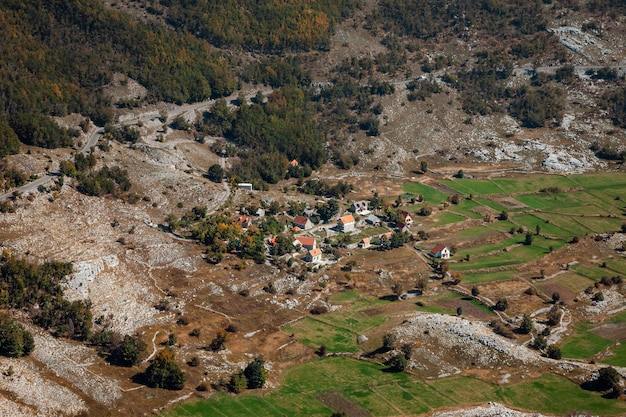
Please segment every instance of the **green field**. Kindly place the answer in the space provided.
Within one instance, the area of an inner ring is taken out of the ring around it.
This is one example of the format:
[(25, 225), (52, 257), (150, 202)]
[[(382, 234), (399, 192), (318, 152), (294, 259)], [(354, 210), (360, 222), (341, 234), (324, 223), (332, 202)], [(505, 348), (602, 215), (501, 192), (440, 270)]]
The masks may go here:
[(562, 287), (568, 289), (577, 293), (584, 291), (588, 287), (593, 285), (594, 281), (588, 278), (570, 271), (569, 271), (554, 278), (546, 282), (553, 283), (557, 284)]
[(604, 276), (608, 276), (606, 269), (602, 268), (598, 266), (591, 266), (591, 267), (580, 264), (570, 265), (570, 269), (578, 274), (588, 278), (594, 281), (598, 281)]
[(297, 339), (313, 348), (317, 348), (322, 345), (326, 346), (328, 352), (358, 352), (357, 336), (370, 329), (380, 326), (385, 320), (385, 315), (366, 315), (361, 311), (385, 304), (390, 302), (369, 297), (361, 297), (355, 292), (339, 293), (332, 301), (336, 302), (349, 301), (344, 307), (334, 312), (317, 316), (305, 317), (284, 327), (283, 329), (286, 333), (294, 334)]
[(539, 225), (541, 234), (543, 235), (560, 238), (570, 238), (574, 236), (572, 233), (555, 225), (552, 223), (548, 223), (543, 219), (531, 214), (527, 214), (523, 215), (516, 215), (511, 217), (511, 221), (516, 225), (524, 227), (534, 233), (537, 225)]
[(482, 273), (475, 273), (465, 274), (462, 279), (463, 283), (468, 284), (476, 284), (489, 282), (496, 281), (507, 280), (511, 279), (515, 277), (518, 271), (512, 270), (505, 270), (501, 271)]
[(534, 192), (546, 188), (552, 187), (563, 188), (570, 188), (577, 185), (567, 177), (554, 175), (527, 175), (517, 178), (501, 178), (493, 179), (492, 182), (506, 193)]
[[(539, 259), (549, 252), (549, 247), (552, 246), (554, 250), (566, 244), (562, 241), (548, 240), (538, 236), (534, 236), (532, 245), (524, 245), (518, 246), (506, 252), (502, 251), (486, 256), (474, 259), (467, 262), (454, 263), (450, 265), (450, 269), (458, 271), (462, 271), (478, 269), (492, 268), (496, 267), (523, 264), (534, 260)], [(481, 253), (481, 249), (486, 253), (495, 245), (485, 245), (474, 249)], [(519, 243), (521, 238), (517, 236), (500, 243)], [(465, 253), (471, 253), (471, 251), (463, 251), (459, 252), (459, 258), (463, 257)], [(505, 248), (505, 245), (500, 246)]]
[(403, 191), (414, 196), (422, 195), (425, 202), (431, 205), (437, 205), (442, 203), (447, 200), (448, 194), (431, 187), (415, 182), (409, 182), (403, 184)]
[(443, 212), (437, 215), (437, 221), (433, 227), (438, 227), (443, 226), (449, 224), (460, 222), (466, 220), (467, 218), (461, 215), (449, 212)]
[(452, 205), (447, 209), (451, 212), (462, 215), (468, 218), (479, 219), (483, 217), (483, 216), (475, 212), (474, 209), (481, 206), (481, 204), (473, 200), (464, 199), (460, 199), (458, 204)]
[(579, 386), (562, 377), (548, 374), (537, 379), (503, 387), (468, 377), (456, 377), (425, 381), (409, 374), (384, 372), (384, 368), (379, 365), (347, 358), (336, 357), (318, 359), (289, 369), (279, 389), (268, 392), (247, 392), (236, 396), (217, 392), (208, 399), (181, 405), (165, 413), (166, 417), (185, 416), (226, 416), (230, 417), (245, 416), (330, 416), (333, 411), (325, 406), (319, 399), (319, 394), (330, 393), (360, 406), (376, 416), (424, 414), (440, 408), (497, 401), (517, 408), (539, 412), (564, 414), (576, 410), (584, 410), (603, 415), (623, 415), (626, 411), (626, 403), (602, 398), (599, 394), (582, 390)]
[(626, 362), (626, 344), (621, 343), (618, 347), (611, 350), (613, 355), (602, 360), (601, 363), (605, 363), (610, 365), (623, 367)]
[(465, 195), (483, 195), (502, 194), (506, 192), (499, 187), (496, 183), (490, 180), (457, 179), (445, 180), (441, 181), (442, 184)]
[(564, 339), (561, 348), (561, 352), (564, 357), (568, 358), (587, 359), (600, 352), (613, 343), (612, 341), (597, 335), (589, 330), (598, 325), (597, 324), (583, 323), (578, 323), (569, 336)]

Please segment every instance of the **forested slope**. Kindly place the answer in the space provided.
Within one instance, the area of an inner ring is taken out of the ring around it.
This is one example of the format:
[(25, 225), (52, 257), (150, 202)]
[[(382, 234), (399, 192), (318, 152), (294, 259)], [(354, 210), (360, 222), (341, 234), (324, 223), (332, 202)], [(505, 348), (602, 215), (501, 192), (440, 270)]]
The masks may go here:
[[(195, 101), (231, 94), (237, 83), (222, 55), (216, 52), (206, 43), (188, 34), (176, 32), (163, 25), (139, 23), (128, 15), (107, 9), (98, 1), (59, 0), (27, 2), (4, 0), (0, 2), (0, 52), (4, 58), (0, 61), (0, 122), (9, 133), (0, 138), (3, 142), (12, 137), (6, 123), (15, 131), (20, 140), (28, 144), (46, 147), (67, 146), (70, 141), (70, 134), (57, 126), (48, 116), (75, 112), (90, 116), (97, 124), (111, 120), (110, 102), (101, 94), (100, 87), (110, 81), (114, 72), (121, 72), (135, 79), (148, 88), (153, 99), (178, 102)], [(0, 148), (14, 149), (5, 145)]]

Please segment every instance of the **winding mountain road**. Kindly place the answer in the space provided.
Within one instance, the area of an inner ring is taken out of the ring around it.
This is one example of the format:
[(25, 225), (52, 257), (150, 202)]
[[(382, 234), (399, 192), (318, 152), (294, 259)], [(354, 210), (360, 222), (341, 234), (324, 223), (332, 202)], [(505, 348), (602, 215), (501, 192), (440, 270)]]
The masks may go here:
[[(51, 172), (44, 176), (15, 189), (9, 193), (7, 193), (0, 195), (0, 201), (5, 201), (12, 197), (16, 192), (21, 194), (35, 191), (39, 187), (47, 184), (56, 178), (61, 176), (61, 172), (57, 171), (55, 172)], [(84, 155), (90, 152), (104, 132), (104, 128), (97, 128), (91, 135), (87, 142), (80, 152)]]

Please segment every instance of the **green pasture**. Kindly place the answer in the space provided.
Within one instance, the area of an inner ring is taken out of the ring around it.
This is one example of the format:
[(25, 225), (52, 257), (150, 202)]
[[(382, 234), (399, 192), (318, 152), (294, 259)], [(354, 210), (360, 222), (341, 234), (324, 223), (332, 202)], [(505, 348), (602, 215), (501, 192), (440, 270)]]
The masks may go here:
[(594, 281), (598, 281), (604, 276), (608, 276), (606, 269), (602, 268), (598, 266), (588, 266), (580, 264), (570, 265), (570, 270), (572, 270), (578, 274), (588, 278)]
[(624, 220), (620, 218), (594, 217), (586, 217), (588, 216), (575, 219), (586, 227), (590, 232), (597, 233), (613, 232), (621, 230), (621, 226), (624, 222)]
[(483, 195), (502, 194), (506, 192), (498, 186), (497, 183), (491, 180), (479, 180), (467, 179), (462, 179), (443, 180), (439, 182), (444, 185), (458, 192), (466, 195), (473, 194), (474, 196), (479, 195)]
[(474, 273), (464, 274), (462, 279), (463, 283), (468, 284), (476, 284), (497, 281), (509, 280), (515, 277), (518, 271), (512, 270), (503, 270), (505, 271), (500, 271), (481, 273)]
[(437, 221), (433, 227), (438, 227), (443, 226), (449, 224), (460, 222), (466, 220), (467, 218), (461, 215), (450, 212), (445, 211), (440, 213), (436, 215)]
[(595, 174), (587, 174), (571, 175), (569, 178), (576, 186), (583, 187), (587, 189), (597, 190), (614, 189), (621, 188), (623, 197), (626, 192), (626, 177), (621, 173), (597, 173)]
[[(619, 274), (626, 275), (626, 257), (622, 254), (606, 260), (607, 265), (607, 269), (609, 269)], [(626, 278), (626, 276), (623, 277)]]
[(604, 399), (599, 394), (582, 390), (579, 386), (562, 377), (550, 374), (528, 381), (503, 387), (466, 376), (425, 381), (406, 373), (383, 372), (384, 368), (372, 363), (339, 357), (317, 359), (294, 367), (286, 371), (285, 378), (280, 388), (274, 391), (247, 392), (236, 395), (217, 393), (207, 399), (179, 405), (163, 414), (167, 417), (218, 416), (236, 417), (241, 416), (298, 416), (327, 417), (334, 412), (321, 403), (317, 396), (323, 393), (333, 393), (361, 406), (375, 416), (425, 414), (441, 408), (495, 401), (520, 409), (546, 413), (563, 414), (576, 410), (585, 410), (594, 414), (611, 415), (623, 415), (626, 411), (626, 402)]
[(568, 358), (587, 359), (600, 352), (613, 343), (614, 342), (589, 331), (589, 330), (598, 325), (596, 324), (584, 323), (582, 322), (577, 324), (570, 334), (563, 341), (560, 348), (563, 357)]
[(515, 224), (526, 228), (531, 232), (535, 232), (536, 226), (539, 225), (540, 229), (540, 234), (554, 237), (569, 238), (573, 236), (573, 234), (551, 223), (546, 223), (546, 221), (532, 214), (526, 214), (522, 215), (516, 215), (511, 217), (511, 221)]
[(431, 187), (422, 184), (417, 182), (409, 182), (403, 184), (403, 191), (414, 196), (422, 195), (424, 197), (424, 201), (430, 205), (437, 205), (442, 203), (447, 200), (448, 194)]
[(505, 193), (535, 192), (545, 188), (557, 187), (558, 188), (570, 188), (577, 185), (567, 177), (554, 175), (525, 175), (518, 178), (499, 178), (490, 180)]
[(613, 355), (606, 358), (600, 362), (610, 365), (623, 367), (626, 363), (626, 344), (622, 343), (617, 347), (611, 350)]
[(610, 319), (609, 319), (608, 323), (617, 324), (619, 324), (626, 323), (626, 311), (622, 311), (622, 312), (614, 316)]
[(331, 303), (332, 302), (339, 303), (348, 301), (352, 301), (357, 299), (361, 296), (358, 292), (350, 290), (333, 294), (330, 298)]
[(561, 214), (553, 213), (547, 213), (539, 212), (534, 214), (541, 219), (549, 221), (552, 224), (568, 232), (573, 236), (582, 236), (590, 232), (590, 231), (585, 225), (580, 222), (580, 216), (573, 216)]
[[(502, 251), (483, 257), (472, 259), (468, 262), (461, 262), (450, 264), (451, 270), (461, 271), (490, 268), (522, 264), (539, 259), (549, 252), (549, 246), (553, 246), (553, 249), (557, 249), (565, 243), (561, 241), (547, 240), (539, 236), (534, 236), (532, 245), (522, 245), (514, 248), (506, 252)], [(520, 235), (515, 236), (515, 243), (520, 242)], [(490, 247), (494, 245), (486, 245), (483, 247)], [(464, 257), (460, 253), (459, 258)]]
[(463, 259), (466, 255), (470, 254), (470, 257), (477, 255), (483, 255), (492, 252), (501, 250), (506, 247), (507, 247), (524, 242), (524, 235), (514, 235), (503, 240), (499, 242), (469, 247), (458, 250), (454, 256), (455, 259)]
[(491, 208), (499, 213), (500, 212), (504, 210), (506, 210), (505, 207), (490, 199), (486, 198), (474, 198), (473, 201), (475, 201), (484, 206), (490, 207)]
[(358, 352), (357, 340), (357, 334), (347, 328), (337, 327), (329, 323), (324, 322), (312, 317), (306, 317), (298, 321), (283, 327), (284, 332), (292, 334), (301, 342), (313, 348), (318, 348), (323, 344), (329, 352)]
[(385, 321), (385, 315), (366, 315), (361, 311), (388, 303), (388, 301), (367, 297), (360, 297), (357, 293), (349, 291), (337, 294), (331, 301), (338, 302), (350, 301), (351, 302), (340, 309), (328, 314), (307, 317), (283, 327), (283, 331), (293, 334), (301, 342), (313, 348), (325, 345), (329, 352), (358, 352), (357, 335), (379, 326)]
[(557, 284), (562, 287), (578, 293), (585, 290), (588, 287), (593, 285), (594, 281), (586, 277), (576, 273), (570, 271), (563, 274), (559, 275), (552, 279), (546, 282), (549, 283), (553, 283)]
[(460, 199), (458, 204), (452, 205), (448, 208), (448, 211), (473, 219), (479, 219), (484, 217), (473, 210), (482, 205), (474, 200)]
[(506, 400), (506, 403), (518, 408), (527, 409), (543, 413), (560, 414), (567, 414), (574, 410), (587, 411), (595, 415), (624, 415), (626, 408), (626, 402), (602, 398), (599, 394), (583, 390), (579, 385), (575, 384), (563, 377), (551, 374), (547, 374), (539, 378), (503, 388), (503, 396)]

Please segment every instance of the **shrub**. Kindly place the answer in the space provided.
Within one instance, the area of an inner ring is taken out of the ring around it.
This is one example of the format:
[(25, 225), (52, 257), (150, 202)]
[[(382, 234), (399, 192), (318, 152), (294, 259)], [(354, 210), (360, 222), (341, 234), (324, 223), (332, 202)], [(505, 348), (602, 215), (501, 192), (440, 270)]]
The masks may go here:
[(216, 352), (219, 351), (223, 350), (225, 348), (225, 344), (227, 340), (228, 334), (225, 330), (222, 330), (218, 331), (215, 337), (211, 342), (209, 346), (209, 349)]
[(391, 358), (387, 361), (387, 365), (390, 366), (391, 370), (395, 372), (403, 372), (405, 369), (407, 365), (407, 360), (404, 354), (398, 353)]
[(554, 345), (550, 345), (547, 349), (546, 354), (549, 358), (557, 360), (561, 359), (562, 355), (560, 350), (561, 349)]
[(239, 373), (232, 375), (228, 387), (229, 391), (237, 394), (242, 392), (247, 388), (248, 382), (243, 372), (239, 372)]
[(547, 314), (547, 324), (551, 326), (558, 324), (561, 318), (561, 314), (562, 314), (560, 309), (558, 306), (554, 305), (549, 311)]
[(528, 334), (532, 331), (533, 327), (533, 323), (531, 319), (527, 316), (524, 316), (524, 317), (521, 324), (519, 328), (519, 332), (523, 334)]
[(324, 314), (328, 312), (328, 308), (326, 306), (320, 305), (316, 305), (318, 306), (314, 306), (310, 311), (311, 314), (318, 315)]
[(514, 337), (513, 333), (509, 327), (498, 320), (494, 320), (490, 322), (490, 324), (493, 329), (494, 333), (495, 333), (504, 337), (512, 339)]
[(508, 301), (505, 299), (499, 299), (494, 306), (493, 309), (499, 311), (505, 311), (508, 307)]

